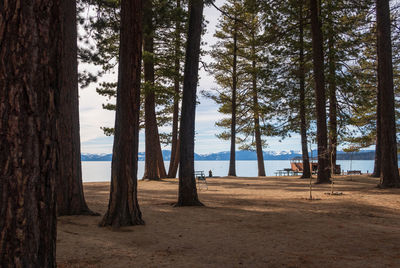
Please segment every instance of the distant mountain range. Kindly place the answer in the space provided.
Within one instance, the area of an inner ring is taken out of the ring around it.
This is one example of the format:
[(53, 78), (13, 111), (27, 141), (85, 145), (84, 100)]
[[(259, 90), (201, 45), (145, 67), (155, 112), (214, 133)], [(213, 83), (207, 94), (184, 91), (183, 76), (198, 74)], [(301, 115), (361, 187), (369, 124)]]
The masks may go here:
[[(361, 151), (352, 153), (347, 153), (342, 151), (338, 151), (337, 156), (337, 160), (374, 160), (374, 156), (375, 154), (374, 150), (365, 150)], [(263, 152), (264, 160), (288, 160), (292, 159), (296, 157), (301, 157), (301, 153), (297, 151), (291, 151), (283, 151), (279, 152), (271, 151), (267, 151)], [(222, 152), (207, 154), (195, 154), (195, 161), (226, 161), (230, 159), (230, 153), (227, 151)], [(82, 154), (81, 157), (82, 161), (111, 161), (112, 157), (112, 154)], [(241, 161), (248, 161), (257, 160), (256, 151), (236, 151), (236, 160)], [(163, 150), (163, 156), (165, 161), (170, 161), (171, 152), (170, 150)], [(139, 161), (145, 161), (145, 152), (139, 152)], [(317, 157), (317, 151), (313, 149), (312, 155)]]

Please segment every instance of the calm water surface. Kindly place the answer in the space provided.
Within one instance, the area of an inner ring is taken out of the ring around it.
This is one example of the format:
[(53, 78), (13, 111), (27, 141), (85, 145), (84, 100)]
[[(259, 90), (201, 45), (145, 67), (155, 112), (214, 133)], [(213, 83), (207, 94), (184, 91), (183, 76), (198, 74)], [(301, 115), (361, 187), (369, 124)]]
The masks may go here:
[[(87, 182), (110, 181), (111, 167), (111, 161), (104, 162), (102, 161), (83, 161), (82, 164), (83, 181)], [(208, 176), (208, 171), (212, 170), (214, 176), (226, 176), (229, 168), (229, 161), (195, 161), (195, 170), (203, 170)], [(364, 173), (369, 173), (373, 172), (374, 160), (338, 160), (337, 164), (341, 165), (341, 169), (345, 171), (350, 170), (360, 170)], [(257, 176), (258, 171), (257, 168), (257, 161), (237, 161), (236, 166), (237, 176), (250, 177)], [(274, 176), (276, 171), (277, 170), (281, 170), (285, 168), (290, 168), (290, 160), (271, 160), (269, 161), (264, 161), (266, 173), (267, 176)], [(139, 161), (138, 178), (142, 178), (144, 171), (144, 161)], [(169, 161), (165, 161), (166, 169), (169, 165)]]

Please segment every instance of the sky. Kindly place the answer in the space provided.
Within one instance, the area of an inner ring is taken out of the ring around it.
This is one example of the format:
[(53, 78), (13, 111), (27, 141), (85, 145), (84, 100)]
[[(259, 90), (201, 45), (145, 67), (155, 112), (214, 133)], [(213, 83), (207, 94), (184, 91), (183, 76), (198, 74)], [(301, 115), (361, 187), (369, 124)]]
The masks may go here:
[[(106, 102), (107, 98), (96, 93), (96, 84), (92, 84), (88, 88), (80, 89), (80, 107), (81, 149), (82, 153), (99, 154), (107, 154), (112, 152), (113, 137), (106, 137), (100, 127), (105, 126), (111, 127), (114, 126), (115, 113), (102, 109), (102, 103)], [(212, 90), (216, 85), (213, 77), (206, 72), (202, 67), (199, 72), (200, 79), (199, 86), (197, 90), (200, 102), (197, 106), (196, 111), (196, 125), (195, 152), (199, 154), (205, 154), (224, 151), (229, 151), (230, 146), (230, 142), (218, 139), (215, 135), (223, 130), (215, 126), (215, 122), (224, 117), (218, 111), (218, 107), (212, 100), (202, 97), (199, 93), (203, 90)], [(278, 137), (267, 137), (267, 142), (268, 146), (263, 150), (272, 151), (291, 151), (289, 150), (301, 151), (300, 140), (298, 136), (295, 136), (280, 142)], [(209, 22), (207, 26), (207, 31), (202, 40), (208, 43), (203, 49), (208, 50), (216, 42), (213, 36), (220, 12), (211, 6), (204, 8), (204, 13), (205, 19)], [(144, 134), (142, 130), (139, 140), (139, 151), (144, 152)], [(115, 81), (117, 74), (109, 74), (101, 80)], [(81, 64), (78, 68), (94, 71), (95, 67), (85, 64)], [(211, 62), (211, 57), (205, 56), (201, 59), (206, 62)], [(162, 132), (167, 132), (171, 131), (170, 127), (158, 129)], [(220, 7), (224, 2), (224, 0), (217, 0), (216, 5)], [(170, 149), (168, 146), (162, 149)]]

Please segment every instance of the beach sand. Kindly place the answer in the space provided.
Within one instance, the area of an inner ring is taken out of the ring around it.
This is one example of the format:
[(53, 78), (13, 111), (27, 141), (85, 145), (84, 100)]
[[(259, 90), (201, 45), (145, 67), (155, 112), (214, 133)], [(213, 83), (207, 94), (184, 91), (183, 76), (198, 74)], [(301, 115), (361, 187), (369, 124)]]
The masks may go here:
[[(159, 181), (138, 181), (139, 201), (146, 225), (140, 226), (123, 227), (116, 231), (98, 226), (101, 217), (89, 216), (62, 216), (58, 221), (57, 254), (58, 267), (400, 267), (400, 189), (376, 189), (379, 179), (356, 175), (336, 178), (334, 191), (343, 195), (327, 195), (331, 190), (331, 185), (313, 185), (313, 200), (309, 200), (309, 180), (303, 180), (296, 177), (278, 177), (240, 178), (228, 177), (207, 179), (208, 190), (199, 191), (199, 197), (206, 207), (174, 207), (170, 205), (177, 201), (178, 179), (167, 179)], [(109, 183), (84, 183), (85, 195), (89, 208), (104, 215), (108, 204)]]

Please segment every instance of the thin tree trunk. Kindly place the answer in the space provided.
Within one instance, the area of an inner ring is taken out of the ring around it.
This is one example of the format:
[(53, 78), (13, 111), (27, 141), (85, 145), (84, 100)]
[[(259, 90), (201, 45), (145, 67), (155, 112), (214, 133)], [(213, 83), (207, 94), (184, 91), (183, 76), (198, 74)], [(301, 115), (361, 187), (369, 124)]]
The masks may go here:
[(77, 40), (76, 5), (76, 1), (62, 1), (63, 15), (63, 45), (61, 74), (60, 109), (60, 117), (58, 125), (58, 138), (60, 150), (60, 160), (59, 158), (60, 175), (57, 180), (56, 186), (57, 198), (57, 211), (58, 215), (99, 215), (91, 211), (88, 207), (85, 201), (82, 182), (81, 160), (79, 118), (79, 104), (78, 83)]
[[(377, 115), (376, 124), (376, 136), (375, 153), (374, 170), (372, 176), (373, 177), (379, 178), (381, 174), (381, 162), (382, 158), (381, 147), (381, 99), (379, 95), (381, 90), (377, 90), (377, 106), (376, 117)], [(379, 72), (378, 74), (378, 82), (379, 80)], [(379, 81), (378, 84), (380, 83)]]
[(157, 141), (156, 145), (157, 151), (157, 165), (158, 173), (160, 178), (166, 178), (167, 176), (166, 170), (165, 167), (164, 162), (161, 145), (158, 131), (158, 127), (156, 125), (156, 133)]
[(62, 32), (61, 1), (34, 0), (30, 1), (3, 1), (0, 5), (0, 97), (0, 212), (0, 267), (56, 267), (56, 205), (55, 186), (59, 172), (58, 168), (59, 154), (57, 131), (61, 85), (59, 78), (61, 70)]
[(317, 183), (330, 183), (330, 173), (327, 140), (326, 108), (325, 88), (324, 67), (323, 44), (323, 38), (320, 19), (318, 0), (310, 0), (311, 21), (313, 54), (313, 61), (315, 85), (316, 103), (317, 127), (318, 160), (318, 172)]
[(259, 119), (259, 112), (258, 93), (257, 84), (256, 63), (255, 58), (256, 56), (254, 40), (255, 40), (254, 31), (252, 34), (252, 46), (251, 51), (253, 59), (252, 62), (252, 86), (253, 108), (254, 131), (256, 144), (256, 151), (258, 167), (258, 176), (265, 176), (265, 170), (264, 163), (262, 146), (261, 133)]
[(300, 49), (299, 54), (299, 69), (300, 91), (300, 125), (301, 141), (302, 151), (303, 167), (303, 171), (302, 178), (310, 178), (311, 175), (309, 159), (307, 143), (307, 125), (306, 118), (305, 95), (305, 68), (304, 45), (304, 29), (303, 6), (303, 0), (299, 0), (299, 28), (300, 32), (299, 37), (299, 45)]
[(390, 10), (389, 1), (387, 0), (376, 0), (377, 35), (378, 59), (378, 89), (381, 102), (380, 109), (381, 107), (381, 126), (381, 178), (381, 182), (380, 186), (385, 188), (394, 187), (400, 187), (400, 181), (398, 167), (396, 132), (394, 99), (393, 74), (392, 59), (391, 32)]
[(234, 26), (233, 41), (233, 57), (232, 80), (232, 95), (231, 112), (232, 116), (231, 121), (231, 137), (230, 158), (228, 176), (236, 176), (236, 157), (235, 159), (236, 153), (236, 123), (237, 101), (237, 95), (236, 97), (237, 89), (237, 21), (235, 16)]
[(154, 56), (153, 34), (154, 36), (153, 19), (152, 0), (145, 0), (143, 3), (144, 12), (143, 23), (143, 48), (145, 54), (143, 58), (144, 66), (144, 75), (145, 85), (144, 89), (145, 93), (145, 168), (144, 179), (155, 180), (159, 180), (160, 178), (158, 166), (158, 147), (157, 143), (159, 143), (155, 109), (154, 72)]
[(108, 210), (99, 226), (113, 226), (115, 229), (121, 226), (143, 224), (142, 216), (137, 198), (137, 181), (138, 159), (139, 130), (140, 86), (142, 46), (142, 0), (121, 0), (121, 19), (119, 63), (115, 128), (115, 132), (113, 148), (110, 196)]
[[(180, 56), (179, 58), (181, 43), (181, 24), (178, 18), (175, 25), (175, 60), (174, 67), (175, 71), (174, 78), (174, 93), (175, 91), (174, 100), (173, 113), (172, 136), (171, 155), (169, 168), (168, 173), (168, 178), (174, 178), (176, 177), (179, 161), (176, 161), (176, 157), (180, 154), (178, 154), (179, 149), (178, 144), (178, 128), (179, 112), (180, 90)], [(180, 0), (177, 0), (177, 9), (181, 8)]]
[(334, 174), (336, 170), (337, 140), (337, 110), (336, 87), (336, 56), (334, 34), (333, 26), (332, 13), (331, 15), (333, 5), (332, 0), (330, 0), (329, 5), (330, 13), (329, 11), (328, 40), (328, 50), (329, 72), (329, 151), (330, 167), (334, 170), (330, 171)]
[(189, 24), (187, 42), (185, 61), (183, 95), (180, 128), (180, 158), (179, 181), (179, 194), (177, 206), (194, 206), (203, 205), (198, 198), (196, 184), (194, 176), (194, 148), (195, 126), (196, 94), (198, 79), (198, 69), (200, 49), (203, 15), (203, 8), (204, 4), (203, 0), (191, 0), (189, 4)]

